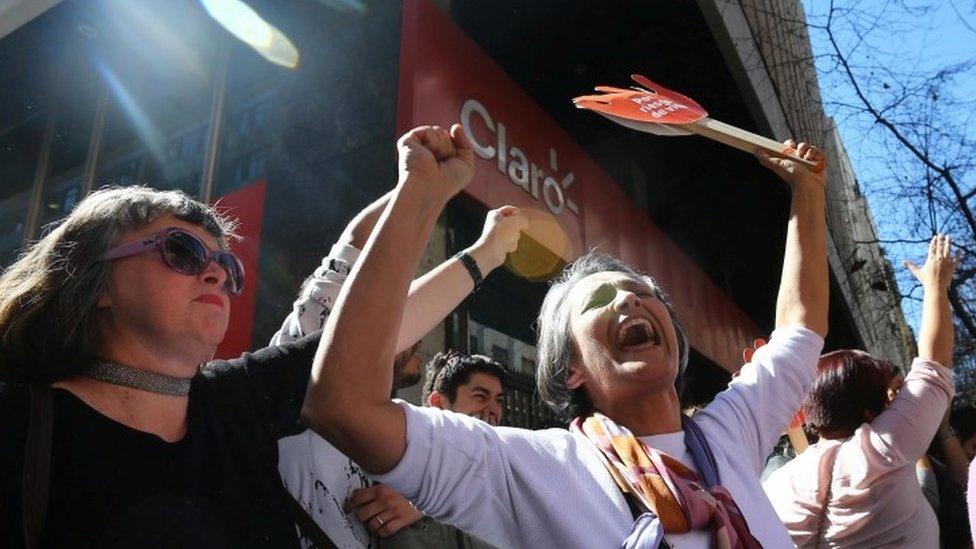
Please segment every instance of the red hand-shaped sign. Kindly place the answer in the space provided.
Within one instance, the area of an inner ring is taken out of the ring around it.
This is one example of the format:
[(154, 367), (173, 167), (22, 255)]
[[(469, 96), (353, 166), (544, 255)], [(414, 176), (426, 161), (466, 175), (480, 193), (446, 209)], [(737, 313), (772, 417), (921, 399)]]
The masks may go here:
[(573, 101), (577, 107), (633, 121), (661, 124), (676, 124), (681, 125), (693, 123), (707, 117), (707, 112), (692, 99), (654, 83), (644, 76), (634, 74), (631, 78), (644, 88), (625, 89), (608, 86), (596, 86), (596, 90), (604, 93), (577, 97)]
[(826, 165), (824, 158), (814, 161), (799, 157), (792, 148), (763, 136), (709, 118), (707, 112), (692, 99), (658, 85), (641, 75), (632, 75), (632, 79), (643, 87), (625, 89), (608, 86), (597, 86), (596, 90), (603, 93), (576, 97), (573, 101), (577, 107), (593, 111), (621, 125), (638, 131), (667, 136), (689, 135), (694, 133), (753, 154), (760, 149), (775, 156), (796, 161), (816, 172), (822, 171)]

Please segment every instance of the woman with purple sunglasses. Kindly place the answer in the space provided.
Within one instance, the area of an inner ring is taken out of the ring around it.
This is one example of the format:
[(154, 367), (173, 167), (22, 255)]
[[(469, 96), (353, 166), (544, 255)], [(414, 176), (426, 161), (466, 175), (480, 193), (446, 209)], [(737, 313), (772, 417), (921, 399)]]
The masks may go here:
[(314, 335), (288, 346), (268, 348), (232, 361), (211, 361), (227, 329), (232, 296), (241, 293), (245, 279), (240, 260), (226, 248), (233, 235), (233, 223), (208, 206), (175, 191), (161, 192), (141, 186), (99, 190), (83, 200), (59, 226), (42, 238), (0, 276), (0, 512), (0, 547), (61, 547), (209, 547), (298, 546), (294, 518), (277, 472), (277, 439), (302, 431), (297, 420), (317, 339)]
[[(332, 542), (285, 489), (278, 471), (279, 441), (306, 431), (298, 419), (318, 343), (322, 309), (345, 274), (316, 271), (275, 340), (288, 341), (230, 361), (211, 361), (228, 325), (231, 296), (241, 293), (245, 282), (242, 264), (226, 247), (234, 235), (234, 222), (182, 193), (135, 187), (101, 189), (87, 197), (57, 226), (0, 276), (0, 547), (299, 547), (298, 523), (304, 546), (330, 547)], [(402, 351), (440, 322), (475, 286), (470, 266), (455, 256), (414, 281), (396, 346)], [(502, 230), (500, 222), (464, 253), (484, 275), (500, 265), (518, 240), (519, 223), (513, 215)], [(387, 197), (370, 206), (350, 224), (352, 242), (365, 242), (377, 217), (388, 208)], [(340, 256), (325, 258), (329, 269), (351, 270), (356, 258), (342, 244)], [(422, 130), (436, 138), (436, 129)]]

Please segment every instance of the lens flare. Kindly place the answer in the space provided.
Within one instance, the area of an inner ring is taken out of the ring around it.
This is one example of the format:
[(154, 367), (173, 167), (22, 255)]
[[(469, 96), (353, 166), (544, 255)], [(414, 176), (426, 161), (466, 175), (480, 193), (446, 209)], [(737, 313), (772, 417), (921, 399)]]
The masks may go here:
[(176, 22), (155, 10), (146, 9), (145, 4), (128, 0), (112, 0), (105, 3), (106, 22), (109, 27), (95, 30), (103, 39), (111, 34), (121, 45), (120, 53), (132, 59), (139, 57), (147, 66), (172, 65), (176, 70), (184, 69), (189, 71), (201, 82), (207, 81), (213, 71), (201, 57), (201, 51), (189, 44), (180, 32), (174, 32), (173, 26)]
[(531, 281), (545, 281), (559, 273), (565, 265), (575, 259), (577, 253), (566, 232), (555, 218), (549, 213), (538, 209), (521, 207), (520, 212), (530, 221), (516, 250), (508, 255), (505, 265), (511, 271), (519, 276)]
[(109, 66), (100, 59), (96, 58), (94, 64), (101, 75), (106, 87), (112, 95), (126, 118), (128, 119), (139, 139), (147, 149), (154, 160), (162, 164), (166, 162), (165, 137), (155, 125), (149, 116), (136, 99), (134, 95)]
[(340, 13), (357, 16), (365, 15), (368, 11), (368, 7), (362, 2), (358, 0), (318, 0), (319, 2)]
[(278, 29), (266, 21), (255, 11), (241, 0), (201, 0), (201, 4), (211, 17), (229, 32), (245, 43), (270, 62), (289, 68), (295, 68), (299, 65), (300, 53), (290, 40)]

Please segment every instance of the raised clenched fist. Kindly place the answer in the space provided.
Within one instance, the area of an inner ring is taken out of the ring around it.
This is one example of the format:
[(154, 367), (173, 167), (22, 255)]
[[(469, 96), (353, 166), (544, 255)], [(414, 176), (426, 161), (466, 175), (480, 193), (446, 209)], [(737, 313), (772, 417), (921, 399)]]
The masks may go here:
[(397, 146), (399, 155), (399, 175), (401, 183), (419, 184), (439, 196), (448, 199), (461, 190), (473, 178), (474, 168), (474, 153), (470, 142), (459, 124), (454, 124), (450, 131), (438, 126), (422, 126), (409, 131), (399, 139)]

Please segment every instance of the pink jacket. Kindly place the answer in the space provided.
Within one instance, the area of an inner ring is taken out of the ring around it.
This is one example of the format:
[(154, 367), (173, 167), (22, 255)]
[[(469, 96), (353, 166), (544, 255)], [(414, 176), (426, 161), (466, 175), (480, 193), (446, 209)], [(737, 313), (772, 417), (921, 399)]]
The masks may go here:
[(764, 484), (766, 492), (797, 546), (920, 547), (939, 547), (939, 530), (937, 518), (921, 492), (915, 472), (915, 463), (926, 451), (954, 394), (952, 371), (937, 363), (916, 358), (901, 390), (890, 406), (869, 424), (862, 424), (849, 439), (841, 440), (822, 440), (770, 476)]

